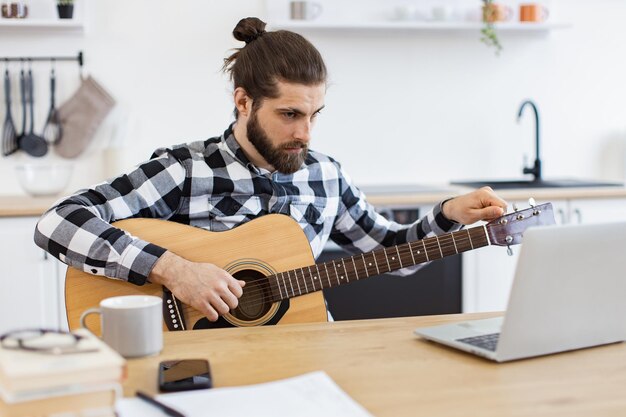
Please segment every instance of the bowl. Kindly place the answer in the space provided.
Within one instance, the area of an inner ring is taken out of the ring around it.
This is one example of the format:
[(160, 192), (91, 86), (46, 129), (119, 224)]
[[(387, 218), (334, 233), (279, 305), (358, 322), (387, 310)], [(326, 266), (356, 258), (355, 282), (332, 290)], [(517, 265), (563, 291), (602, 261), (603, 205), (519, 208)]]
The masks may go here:
[(22, 188), (29, 194), (33, 196), (53, 196), (59, 194), (67, 187), (73, 170), (73, 165), (65, 163), (51, 163), (47, 164), (35, 163), (28, 163), (15, 166), (18, 180)]

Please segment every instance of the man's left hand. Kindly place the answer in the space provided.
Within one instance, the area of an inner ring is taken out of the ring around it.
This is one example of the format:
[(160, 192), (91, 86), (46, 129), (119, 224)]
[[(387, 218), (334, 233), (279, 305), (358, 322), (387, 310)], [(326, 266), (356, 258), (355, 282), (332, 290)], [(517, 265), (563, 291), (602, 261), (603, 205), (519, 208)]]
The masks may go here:
[(507, 205), (506, 201), (497, 196), (493, 190), (489, 187), (482, 187), (482, 188), (464, 195), (459, 196), (445, 202), (442, 207), (443, 215), (448, 219), (464, 225), (469, 225), (481, 220), (489, 221), (497, 218), (503, 215), (506, 211)]

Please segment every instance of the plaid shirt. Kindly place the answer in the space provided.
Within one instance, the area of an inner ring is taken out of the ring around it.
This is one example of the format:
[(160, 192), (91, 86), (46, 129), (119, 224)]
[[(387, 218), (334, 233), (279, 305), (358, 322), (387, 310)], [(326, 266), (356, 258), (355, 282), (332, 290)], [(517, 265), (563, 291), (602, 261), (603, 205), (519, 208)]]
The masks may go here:
[[(361, 253), (457, 229), (460, 225), (450, 222), (441, 214), (441, 203), (420, 220), (410, 225), (402, 225), (386, 219), (377, 213), (335, 160), (312, 150), (300, 169), (292, 175), (268, 171), (254, 166), (246, 157), (234, 137), (231, 125), (222, 136), (155, 151), (152, 158), (125, 174), (63, 199), (43, 215), (35, 229), (35, 243), (66, 264), (92, 274), (121, 279), (140, 285), (144, 284), (154, 265), (165, 249), (141, 240), (111, 226), (110, 222), (133, 217), (144, 217), (166, 219), (214, 231), (225, 231), (269, 213), (280, 213), (292, 217), (302, 228), (310, 243), (314, 256), (318, 257), (329, 238), (351, 253)], [(419, 265), (398, 272), (403, 275), (413, 272)]]

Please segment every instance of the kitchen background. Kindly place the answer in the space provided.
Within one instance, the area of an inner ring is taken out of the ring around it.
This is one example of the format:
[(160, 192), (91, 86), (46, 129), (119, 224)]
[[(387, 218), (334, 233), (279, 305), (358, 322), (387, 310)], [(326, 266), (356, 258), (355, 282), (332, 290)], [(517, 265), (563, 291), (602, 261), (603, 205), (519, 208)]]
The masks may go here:
[[(546, 23), (517, 24), (520, 0), (499, 0), (513, 11), (510, 21), (496, 29), (504, 49), (500, 53), (480, 42), (480, 0), (318, 0), (323, 12), (311, 21), (289, 21), (289, 0), (193, 0), (75, 1), (74, 19), (58, 20), (54, 0), (24, 0), (30, 11), (27, 20), (0, 18), (0, 57), (76, 57), (79, 50), (84, 52), (83, 76), (93, 76), (117, 102), (84, 152), (74, 159), (58, 158), (54, 150), (41, 159), (18, 152), (0, 161), (0, 288), (12, 290), (0, 292), (0, 333), (12, 327), (65, 327), (64, 266), (34, 245), (32, 235), (35, 223), (53, 199), (13, 198), (25, 194), (16, 174), (23, 164), (51, 165), (62, 161), (74, 168), (63, 194), (96, 183), (148, 158), (155, 148), (219, 135), (232, 120), (231, 86), (220, 70), (224, 57), (241, 44), (230, 35), (239, 18), (257, 15), (275, 26), (299, 30), (322, 51), (331, 74), (326, 105), (316, 127), (313, 147), (339, 159), (357, 183), (371, 190), (370, 198), (384, 214), (407, 223), (459, 190), (443, 186), (451, 180), (521, 178), (524, 154), (530, 166), (534, 157), (534, 119), (528, 109), (517, 124), (518, 107), (528, 97), (538, 104), (541, 118), (543, 167), (545, 179), (569, 177), (624, 182), (626, 175), (626, 92), (624, 55), (626, 3), (616, 0), (561, 0), (541, 1), (551, 11)], [(344, 319), (505, 310), (517, 256), (507, 257), (505, 248), (493, 246), (431, 263), (409, 279), (386, 279), (383, 275), (324, 292), (330, 309), (338, 320)], [(626, 220), (625, 187), (592, 188), (502, 190), (503, 197), (523, 208), (529, 196), (552, 202), (560, 225)], [(34, 62), (36, 133), (41, 133), (49, 109), (50, 62)], [(56, 62), (57, 106), (67, 101), (80, 86), (80, 68), (75, 62)], [(14, 117), (20, 131), (19, 62), (10, 62)], [(44, 171), (33, 184), (47, 190), (56, 182)], [(373, 191), (409, 188), (413, 193), (389, 197)], [(327, 245), (320, 262), (342, 255), (335, 246)], [(55, 149), (71, 143), (67, 134)], [(0, 102), (0, 115), (4, 119), (7, 106)]]
[[(443, 184), (456, 179), (521, 177), (524, 154), (530, 164), (534, 157), (534, 122), (529, 112), (516, 124), (517, 108), (526, 97), (535, 100), (541, 113), (544, 178), (573, 177), (623, 181), (626, 173), (626, 109), (625, 2), (617, 0), (554, 0), (542, 3), (551, 9), (548, 22), (565, 24), (545, 31), (500, 31), (498, 35), (504, 48), (499, 56), (479, 40), (479, 30), (374, 29), (308, 28), (298, 29), (321, 50), (331, 74), (325, 110), (314, 132), (313, 148), (337, 157), (358, 184)], [(236, 1), (192, 0), (169, 2), (158, 0), (76, 1), (75, 20), (84, 23), (77, 29), (26, 28), (0, 24), (0, 56), (74, 56), (81, 49), (85, 55), (84, 75), (93, 75), (118, 102), (104, 122), (87, 150), (72, 162), (75, 168), (66, 192), (94, 183), (149, 157), (154, 148), (208, 137), (220, 134), (232, 119), (231, 89), (219, 67), (231, 48), (243, 46), (230, 35), (239, 18), (256, 15), (272, 24), (272, 18), (280, 23), (287, 12), (287, 1), (240, 0)], [(320, 23), (338, 16), (348, 19), (397, 18), (404, 10), (427, 15), (435, 8), (445, 4), (451, 19), (476, 15), (481, 3), (477, 0), (349, 1), (324, 2)], [(33, 63), (35, 75), (36, 130), (42, 129), (49, 106), (48, 80), (50, 63)], [(0, 195), (25, 194), (17, 181), (15, 166), (34, 159), (20, 153), (0, 159)], [(57, 104), (69, 98), (79, 85), (78, 64), (57, 62)], [(54, 0), (29, 0), (30, 18), (57, 18)], [(13, 116), (19, 116), (17, 77), (20, 63), (8, 65), (13, 77)], [(34, 162), (47, 163), (56, 158), (51, 154)], [(516, 11), (521, 2), (505, 1)], [(0, 114), (5, 115), (4, 101), (0, 106)]]

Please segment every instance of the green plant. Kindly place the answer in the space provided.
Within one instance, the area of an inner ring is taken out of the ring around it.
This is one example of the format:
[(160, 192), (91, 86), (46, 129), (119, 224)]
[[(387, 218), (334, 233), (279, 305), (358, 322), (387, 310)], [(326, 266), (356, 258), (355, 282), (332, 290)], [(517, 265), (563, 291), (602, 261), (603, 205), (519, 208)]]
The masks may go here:
[(483, 0), (483, 8), (482, 19), (484, 23), (484, 26), (481, 30), (481, 41), (488, 46), (493, 46), (495, 49), (495, 54), (499, 55), (502, 49), (502, 45), (500, 43), (495, 30), (493, 17), (491, 15), (493, 12), (493, 0)]

